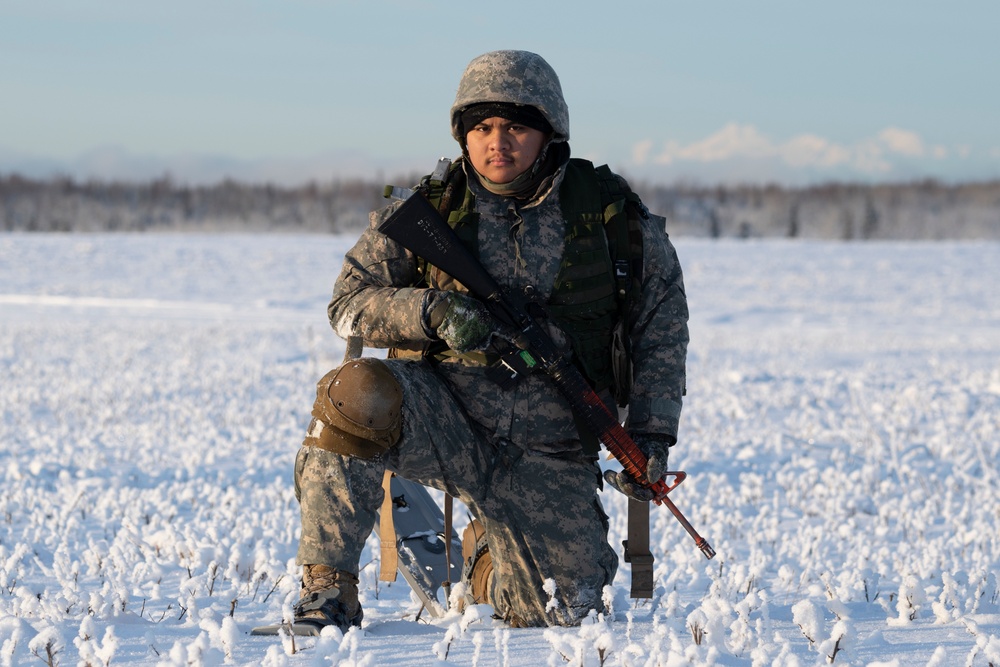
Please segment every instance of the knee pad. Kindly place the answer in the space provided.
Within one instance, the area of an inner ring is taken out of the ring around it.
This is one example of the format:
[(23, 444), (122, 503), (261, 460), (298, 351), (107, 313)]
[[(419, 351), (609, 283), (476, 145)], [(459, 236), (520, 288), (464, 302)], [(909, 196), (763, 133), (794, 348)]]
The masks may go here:
[(381, 360), (369, 358), (350, 360), (325, 376), (317, 383), (317, 396), (312, 413), (313, 419), (303, 445), (316, 446), (336, 453), (363, 458), (374, 458), (395, 444), (401, 435), (402, 388), (396, 378)]

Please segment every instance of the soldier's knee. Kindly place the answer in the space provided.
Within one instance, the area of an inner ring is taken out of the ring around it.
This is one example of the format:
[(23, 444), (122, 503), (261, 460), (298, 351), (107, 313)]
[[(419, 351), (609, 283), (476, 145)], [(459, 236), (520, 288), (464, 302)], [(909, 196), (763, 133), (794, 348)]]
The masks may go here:
[(303, 444), (342, 454), (364, 458), (374, 458), (394, 445), (400, 437), (401, 423), (402, 387), (383, 361), (371, 358), (362, 358), (349, 361), (325, 375), (317, 385), (317, 397), (312, 411), (313, 419)]

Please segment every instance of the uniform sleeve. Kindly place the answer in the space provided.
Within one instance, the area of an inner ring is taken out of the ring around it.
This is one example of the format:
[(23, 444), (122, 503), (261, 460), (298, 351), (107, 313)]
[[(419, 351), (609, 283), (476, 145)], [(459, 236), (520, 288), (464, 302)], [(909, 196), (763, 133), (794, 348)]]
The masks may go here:
[(328, 307), (329, 320), (335, 332), (343, 338), (353, 335), (360, 335), (368, 347), (417, 347), (437, 338), (426, 326), (425, 313), (435, 305), (440, 296), (438, 291), (417, 286), (419, 275), (415, 256), (400, 245), (375, 230), (376, 226), (396, 209), (396, 204), (371, 213), (371, 226), (364, 231), (355, 246), (346, 253), (342, 269), (334, 287), (332, 299)]
[(677, 436), (683, 396), (686, 391), (686, 360), (688, 340), (688, 310), (681, 267), (675, 250), (664, 229), (665, 219), (652, 215), (642, 223), (644, 268), (641, 300), (633, 307), (630, 331), (634, 380), (629, 407), (628, 427), (631, 432)]

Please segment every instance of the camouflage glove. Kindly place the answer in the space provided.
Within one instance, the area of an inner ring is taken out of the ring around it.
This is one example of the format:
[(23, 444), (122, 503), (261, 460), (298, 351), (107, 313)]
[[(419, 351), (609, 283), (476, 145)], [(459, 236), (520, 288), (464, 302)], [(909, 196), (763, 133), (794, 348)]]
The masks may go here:
[(428, 317), (429, 327), (435, 331), (438, 337), (446, 343), (450, 349), (460, 353), (484, 350), (489, 344), (493, 335), (499, 333), (501, 327), (481, 302), (462, 293), (449, 291), (444, 293), (444, 297), (431, 310)]
[[(650, 434), (634, 434), (633, 439), (647, 459), (646, 482), (652, 484), (660, 480), (667, 471), (669, 449), (677, 440), (673, 437), (668, 435)], [(607, 470), (604, 474), (604, 479), (614, 488), (630, 498), (641, 501), (651, 501), (654, 495), (653, 491), (636, 482), (627, 472)]]

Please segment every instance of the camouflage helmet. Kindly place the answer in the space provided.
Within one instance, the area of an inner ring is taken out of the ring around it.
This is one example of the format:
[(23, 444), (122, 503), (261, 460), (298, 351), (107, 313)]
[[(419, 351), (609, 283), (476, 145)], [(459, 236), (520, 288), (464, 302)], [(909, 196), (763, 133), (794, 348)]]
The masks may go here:
[(463, 73), (451, 111), (451, 125), (453, 137), (464, 145), (460, 120), (461, 112), (471, 105), (487, 102), (497, 102), (532, 106), (539, 110), (554, 130), (553, 141), (567, 141), (569, 137), (569, 119), (568, 110), (557, 74), (541, 56), (527, 51), (502, 50), (486, 53), (472, 60)]

